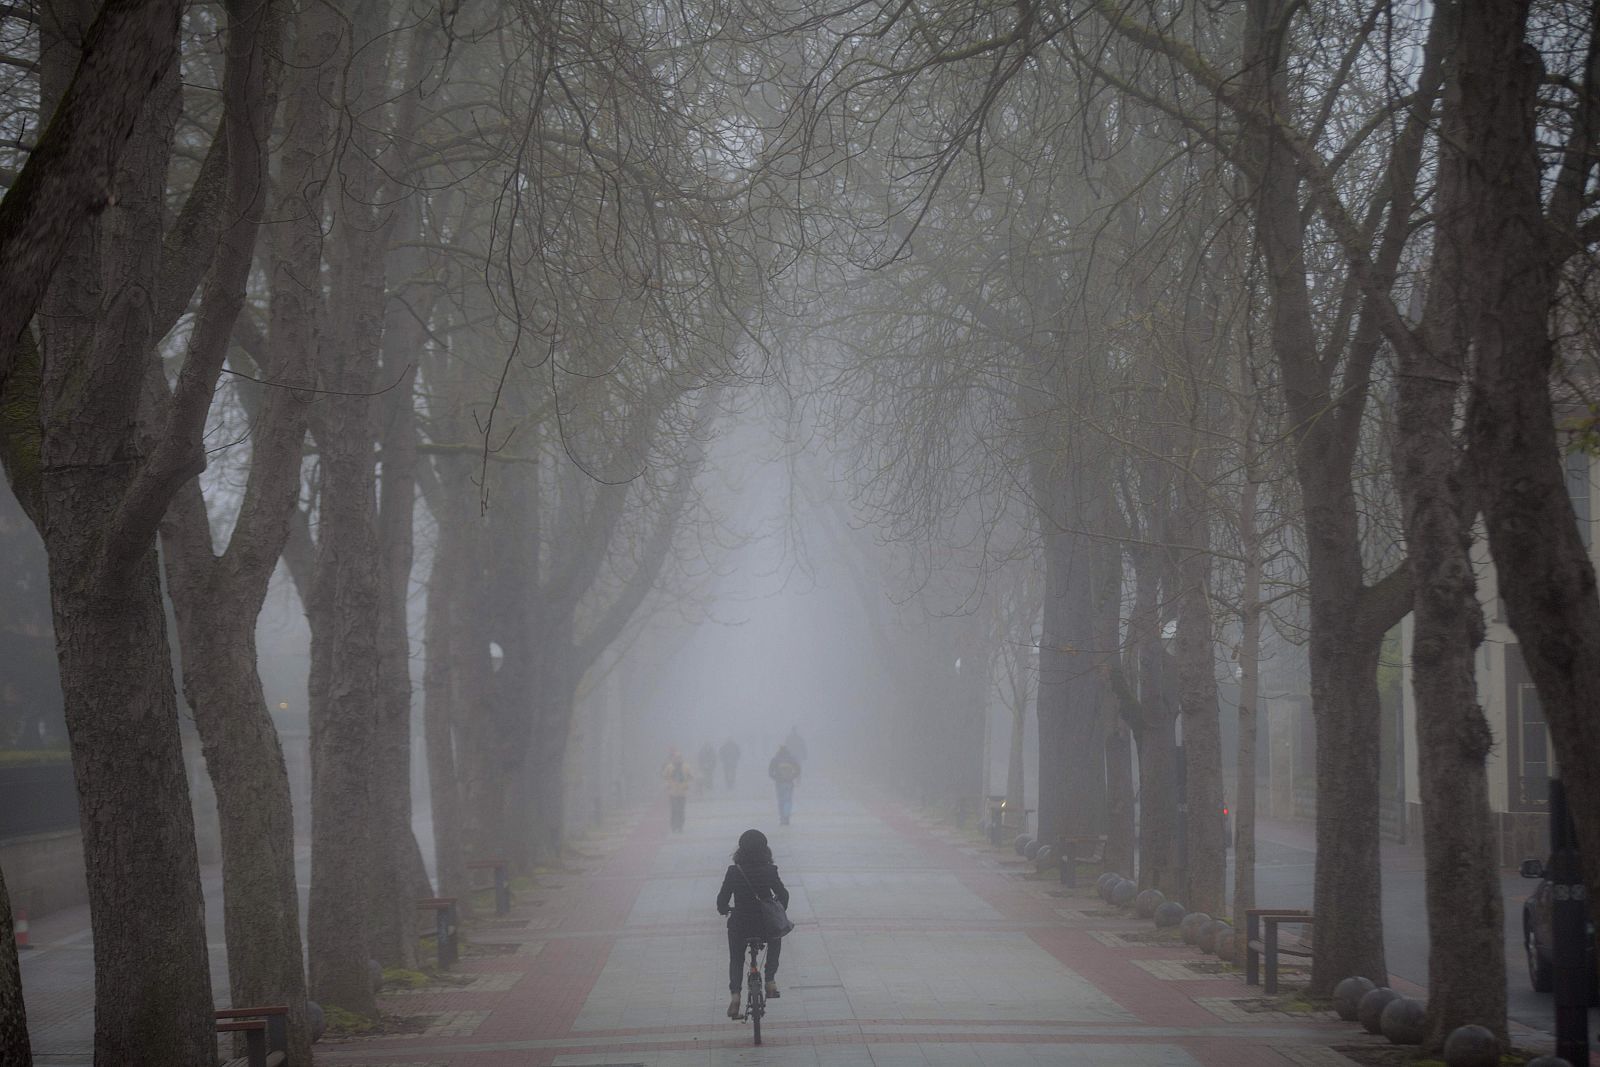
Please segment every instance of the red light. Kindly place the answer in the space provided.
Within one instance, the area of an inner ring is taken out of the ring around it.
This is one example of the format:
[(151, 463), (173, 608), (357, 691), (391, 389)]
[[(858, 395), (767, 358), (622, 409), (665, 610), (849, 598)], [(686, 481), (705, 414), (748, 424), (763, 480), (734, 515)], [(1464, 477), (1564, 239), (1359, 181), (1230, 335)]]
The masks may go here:
[(1225, 805), (1222, 810), (1222, 812), (1225, 816), (1229, 814), (1229, 810)]

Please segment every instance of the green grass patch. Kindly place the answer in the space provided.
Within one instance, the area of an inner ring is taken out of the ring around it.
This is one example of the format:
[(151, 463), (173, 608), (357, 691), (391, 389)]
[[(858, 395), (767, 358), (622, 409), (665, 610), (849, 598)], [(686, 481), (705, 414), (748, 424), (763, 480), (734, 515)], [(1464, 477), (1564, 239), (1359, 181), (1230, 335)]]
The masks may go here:
[(383, 968), (383, 988), (388, 989), (415, 989), (428, 984), (430, 980), (428, 975), (420, 971), (397, 968)]
[(336, 1036), (359, 1036), (373, 1033), (379, 1029), (379, 1020), (333, 1006), (324, 1007), (326, 1022), (326, 1034)]

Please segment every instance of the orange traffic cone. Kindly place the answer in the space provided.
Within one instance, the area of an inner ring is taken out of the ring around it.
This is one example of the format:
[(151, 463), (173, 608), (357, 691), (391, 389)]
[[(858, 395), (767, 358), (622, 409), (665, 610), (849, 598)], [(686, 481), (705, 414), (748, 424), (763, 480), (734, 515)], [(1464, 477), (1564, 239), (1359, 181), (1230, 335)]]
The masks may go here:
[(29, 923), (26, 910), (20, 908), (15, 912), (14, 923), (14, 930), (15, 946), (18, 951), (30, 950), (32, 946), (29, 942)]

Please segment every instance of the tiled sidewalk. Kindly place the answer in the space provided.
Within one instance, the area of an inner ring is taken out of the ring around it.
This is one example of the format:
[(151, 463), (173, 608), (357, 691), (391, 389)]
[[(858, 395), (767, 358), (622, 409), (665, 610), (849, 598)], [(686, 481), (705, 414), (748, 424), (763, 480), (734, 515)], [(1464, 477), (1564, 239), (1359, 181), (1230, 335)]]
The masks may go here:
[[(1023, 879), (1015, 858), (919, 820), (887, 801), (862, 803), (809, 780), (791, 828), (776, 827), (766, 792), (692, 800), (685, 834), (668, 834), (664, 806), (584, 842), (577, 865), (518, 902), (513, 919), (469, 930), (474, 949), (456, 970), (472, 983), (384, 997), (384, 1009), (429, 1027), (422, 1033), (317, 1046), (322, 1067), (531, 1067), (544, 1064), (673, 1067), (716, 1064), (981, 1065), (1064, 1064), (1103, 1067), (1336, 1067), (1350, 1064), (1327, 1046), (1360, 1043), (1348, 1024), (1262, 1010), (1238, 977), (1202, 973), (1183, 961), (1200, 959), (1193, 948), (1121, 939), (1151, 925), (1107, 910), (1087, 889), (1067, 898), (1052, 884)], [(738, 834), (752, 824), (766, 829), (793, 897), (789, 911), (799, 928), (786, 941), (779, 981), (784, 996), (770, 1005), (761, 1049), (752, 1048), (748, 1027), (725, 1019), (726, 947), (713, 899)]]

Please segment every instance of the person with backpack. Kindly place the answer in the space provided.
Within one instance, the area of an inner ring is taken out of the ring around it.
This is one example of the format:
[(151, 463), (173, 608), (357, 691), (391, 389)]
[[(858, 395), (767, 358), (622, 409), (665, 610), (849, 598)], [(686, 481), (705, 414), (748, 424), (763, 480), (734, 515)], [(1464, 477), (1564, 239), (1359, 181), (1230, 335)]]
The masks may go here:
[(766, 835), (753, 827), (741, 835), (716, 900), (717, 913), (728, 917), (727, 934), (729, 953), (729, 985), (731, 997), (727, 1012), (729, 1019), (740, 1017), (743, 961), (746, 940), (759, 937), (767, 942), (764, 972), (766, 997), (771, 1000), (781, 997), (775, 979), (779, 964), (782, 936), (771, 936), (766, 926), (761, 906), (761, 901), (775, 899), (786, 909), (791, 896), (779, 875)]
[(730, 736), (721, 746), (720, 755), (724, 772), (726, 787), (730, 790), (734, 788), (738, 761), (741, 753), (740, 745)]
[(670, 806), (670, 827), (673, 832), (683, 832), (684, 818), (687, 795), (695, 778), (695, 774), (679, 751), (674, 746), (669, 752), (669, 758), (662, 771)]
[(786, 746), (781, 746), (769, 764), (769, 776), (776, 782), (776, 787), (780, 824), (785, 826), (789, 825), (792, 812), (794, 787), (800, 777), (801, 767), (799, 762)]

